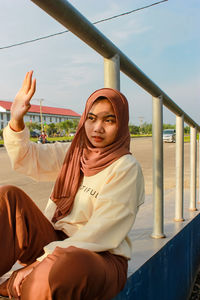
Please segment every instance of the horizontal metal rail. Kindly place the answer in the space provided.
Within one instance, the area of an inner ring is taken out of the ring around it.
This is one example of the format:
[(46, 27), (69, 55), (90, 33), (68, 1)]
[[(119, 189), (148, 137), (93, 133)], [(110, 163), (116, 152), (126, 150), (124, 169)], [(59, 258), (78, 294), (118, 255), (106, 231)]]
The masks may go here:
[(184, 120), (189, 126), (196, 127), (197, 131), (200, 131), (200, 126), (188, 115), (184, 111), (163, 91), (146, 75), (123, 53), (105, 36), (90, 22), (75, 8), (66, 0), (31, 0), (51, 16), (68, 29), (86, 43), (92, 48), (105, 58), (111, 58), (118, 54), (120, 61), (120, 70), (139, 85), (150, 94), (154, 97), (158, 97), (162, 96), (164, 106), (165, 106), (171, 111), (178, 116), (184, 116)]
[(187, 115), (176, 103), (149, 78), (125, 55), (104, 35), (66, 0), (31, 0), (39, 6), (55, 19), (62, 24), (97, 52), (104, 57), (104, 86), (114, 88), (120, 90), (120, 70), (139, 85), (151, 95), (153, 100), (153, 140), (153, 192), (154, 214), (154, 222), (152, 238), (161, 238), (165, 237), (164, 230), (164, 220), (163, 165), (163, 140), (162, 136), (163, 120), (163, 105), (173, 112), (176, 116), (177, 143), (176, 150), (176, 191), (175, 214), (174, 220), (180, 222), (184, 221), (183, 209), (184, 201), (184, 136), (184, 121), (190, 126), (191, 136), (190, 167), (191, 171), (190, 182), (190, 210), (196, 211), (196, 192), (197, 170), (197, 155), (196, 132), (200, 130), (200, 126)]

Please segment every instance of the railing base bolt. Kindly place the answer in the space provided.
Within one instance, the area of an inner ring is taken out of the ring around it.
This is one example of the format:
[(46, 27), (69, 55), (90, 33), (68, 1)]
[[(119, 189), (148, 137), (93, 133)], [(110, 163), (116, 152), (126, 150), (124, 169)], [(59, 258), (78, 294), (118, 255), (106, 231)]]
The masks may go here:
[(166, 238), (166, 235), (164, 234), (151, 234), (150, 237), (156, 239)]

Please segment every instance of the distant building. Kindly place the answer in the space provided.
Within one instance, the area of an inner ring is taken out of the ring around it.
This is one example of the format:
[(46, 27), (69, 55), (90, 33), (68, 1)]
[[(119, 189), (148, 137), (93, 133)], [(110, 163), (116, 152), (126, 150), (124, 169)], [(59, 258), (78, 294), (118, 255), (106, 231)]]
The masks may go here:
[[(52, 107), (42, 106), (42, 117), (43, 123), (47, 124), (54, 123), (58, 123), (67, 120), (75, 119), (79, 119), (80, 115), (70, 109)], [(0, 99), (0, 129), (2, 129), (7, 125), (10, 120), (10, 110), (12, 102), (6, 101), (1, 101)], [(40, 109), (40, 105), (31, 105), (31, 107), (25, 116), (24, 119), (25, 122), (35, 122), (40, 123), (41, 121)]]

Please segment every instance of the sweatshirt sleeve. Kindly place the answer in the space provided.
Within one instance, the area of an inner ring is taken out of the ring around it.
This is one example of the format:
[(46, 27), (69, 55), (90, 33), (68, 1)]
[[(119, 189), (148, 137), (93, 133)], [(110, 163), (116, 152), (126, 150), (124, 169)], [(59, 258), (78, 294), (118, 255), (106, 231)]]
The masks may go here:
[(11, 129), (9, 125), (3, 130), (4, 144), (9, 156), (11, 162), (12, 168), (20, 173), (24, 174), (38, 181), (54, 181), (56, 178), (61, 167), (67, 150), (70, 144), (66, 143), (42, 144), (38, 144), (30, 141), (30, 134), (28, 128), (26, 128), (20, 132), (16, 132)]
[(37, 260), (42, 260), (44, 257), (53, 252), (56, 247), (66, 248), (70, 246), (74, 246), (97, 252), (110, 250), (118, 248), (123, 241), (124, 241), (132, 227), (139, 207), (144, 201), (144, 182), (142, 172), (139, 164), (135, 159), (134, 163), (125, 162), (110, 174), (98, 195), (98, 199), (94, 207), (94, 211), (89, 221), (72, 236), (62, 241), (53, 242), (44, 247), (45, 254)]

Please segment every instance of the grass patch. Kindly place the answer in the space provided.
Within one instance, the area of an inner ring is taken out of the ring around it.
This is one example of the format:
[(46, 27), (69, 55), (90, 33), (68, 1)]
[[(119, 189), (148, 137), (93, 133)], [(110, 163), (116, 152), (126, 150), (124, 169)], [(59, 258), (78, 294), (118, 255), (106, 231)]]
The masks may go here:
[[(67, 142), (72, 140), (73, 138), (74, 137), (69, 137), (66, 136), (62, 137), (48, 137), (47, 140), (48, 142), (65, 141)], [(38, 140), (38, 138), (31, 138), (29, 139), (33, 142), (37, 142)]]
[[(72, 137), (68, 137), (64, 136), (66, 137), (49, 137), (46, 139), (50, 142), (62, 141), (66, 141), (67, 142), (72, 140), (74, 138)], [(31, 138), (29, 139), (33, 142), (37, 142), (38, 140), (38, 138)], [(0, 139), (0, 145), (3, 144), (4, 144), (4, 143), (3, 139)]]
[(65, 136), (63, 137), (48, 137), (47, 140), (51, 142), (60, 141), (72, 141), (73, 139), (73, 137), (69, 136), (70, 137)]
[(190, 142), (190, 136), (188, 135), (189, 136), (184, 136), (184, 142)]
[(143, 137), (152, 137), (152, 134), (130, 134), (131, 139), (132, 138)]
[[(50, 142), (63, 141), (72, 141), (73, 137), (69, 137), (66, 136), (62, 137), (49, 137), (46, 139)], [(151, 137), (153, 135), (135, 135), (131, 134), (131, 138), (147, 137)], [(184, 142), (190, 142), (190, 135), (186, 135), (185, 137), (184, 135)], [(39, 140), (36, 138), (30, 138), (31, 141), (36, 142)], [(4, 143), (3, 139), (0, 139), (0, 145), (4, 144)], [(199, 135), (197, 135), (197, 140), (199, 140)]]

